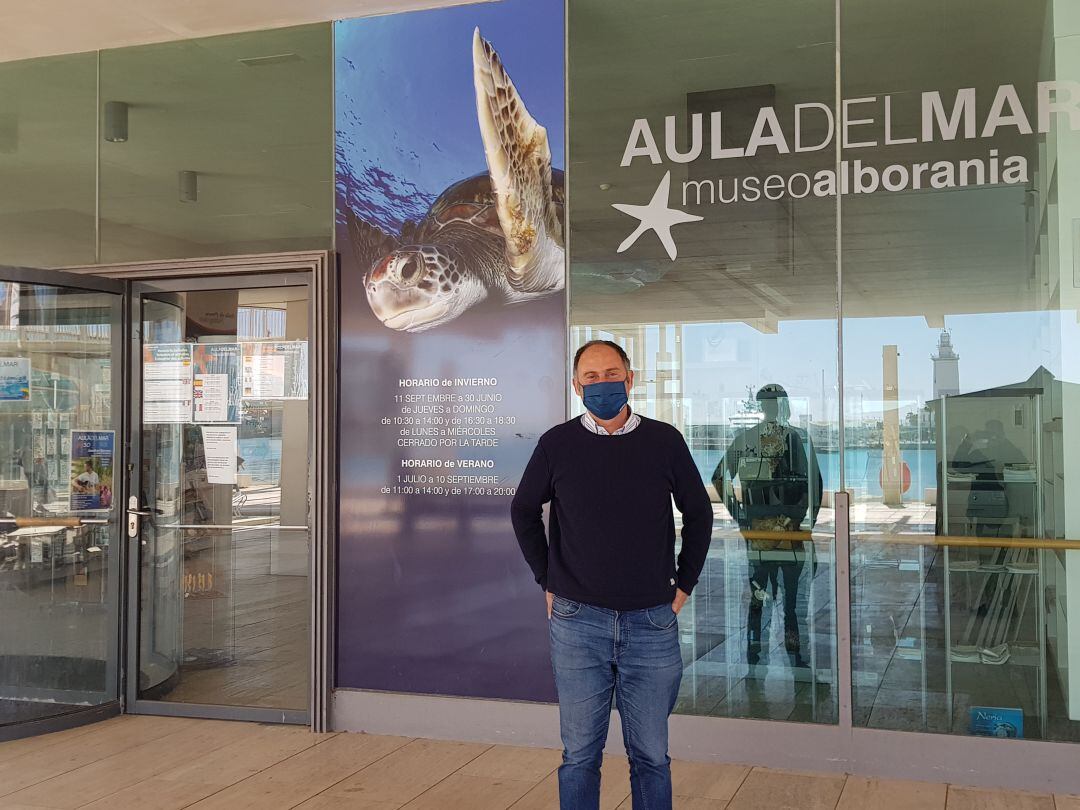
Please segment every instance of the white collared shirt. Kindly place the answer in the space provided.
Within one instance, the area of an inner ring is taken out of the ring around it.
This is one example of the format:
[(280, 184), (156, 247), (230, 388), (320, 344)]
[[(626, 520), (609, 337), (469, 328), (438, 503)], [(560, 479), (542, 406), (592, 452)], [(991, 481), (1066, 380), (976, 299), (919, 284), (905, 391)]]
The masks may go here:
[(641, 422), (641, 417), (637, 414), (632, 412), (624, 425), (612, 433), (610, 433), (604, 428), (598, 424), (590, 413), (586, 411), (581, 418), (582, 425), (591, 432), (601, 435), (608, 436), (614, 436), (628, 434), (639, 426)]

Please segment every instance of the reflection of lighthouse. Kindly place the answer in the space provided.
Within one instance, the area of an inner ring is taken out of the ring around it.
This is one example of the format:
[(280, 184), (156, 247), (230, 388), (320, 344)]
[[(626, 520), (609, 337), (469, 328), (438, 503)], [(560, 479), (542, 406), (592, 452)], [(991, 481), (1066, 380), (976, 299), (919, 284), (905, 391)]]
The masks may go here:
[(932, 356), (934, 368), (934, 399), (956, 395), (960, 393), (959, 371), (959, 356), (954, 350), (948, 330), (942, 330), (940, 335), (936, 354)]

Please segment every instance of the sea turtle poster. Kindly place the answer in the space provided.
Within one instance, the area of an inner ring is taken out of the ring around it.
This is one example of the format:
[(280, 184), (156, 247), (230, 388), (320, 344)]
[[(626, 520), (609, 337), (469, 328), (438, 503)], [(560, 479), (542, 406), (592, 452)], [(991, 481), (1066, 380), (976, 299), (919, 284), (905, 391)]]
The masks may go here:
[(540, 591), (519, 553), (509, 519), (509, 504), (539, 434), (565, 418), (566, 278), (564, 191), (564, 10), (562, 0), (509, 0), (341, 22), (336, 25), (337, 243), (341, 259), (341, 490), (338, 684), (349, 687), (530, 700), (554, 699)]

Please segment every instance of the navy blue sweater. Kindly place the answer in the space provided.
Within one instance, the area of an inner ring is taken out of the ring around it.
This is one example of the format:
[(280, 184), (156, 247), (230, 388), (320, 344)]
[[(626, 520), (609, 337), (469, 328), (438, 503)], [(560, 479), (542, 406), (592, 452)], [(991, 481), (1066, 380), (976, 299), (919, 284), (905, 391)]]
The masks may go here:
[[(635, 430), (623, 435), (596, 435), (575, 418), (543, 434), (524, 473), (512, 505), (512, 520), (520, 547), (540, 586), (564, 598), (614, 610), (636, 610), (672, 601), (676, 586), (690, 594), (702, 570), (711, 539), (713, 516), (712, 505), (685, 441), (677, 429), (665, 423), (645, 418)], [(673, 498), (683, 517), (682, 544), (676, 567)], [(551, 503), (547, 534), (542, 520), (542, 505)]]

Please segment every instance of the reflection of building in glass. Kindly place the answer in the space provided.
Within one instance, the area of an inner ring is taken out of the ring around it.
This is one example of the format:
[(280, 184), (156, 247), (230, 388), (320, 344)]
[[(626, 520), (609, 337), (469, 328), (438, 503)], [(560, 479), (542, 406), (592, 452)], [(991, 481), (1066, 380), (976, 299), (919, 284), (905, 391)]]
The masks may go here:
[(938, 342), (937, 353), (932, 356), (934, 371), (933, 379), (934, 383), (934, 398), (937, 399), (944, 396), (952, 396), (960, 393), (959, 372), (959, 356), (955, 351), (952, 345), (950, 333), (946, 330), (942, 330)]
[[(1080, 620), (1068, 592), (1074, 589), (1069, 555), (1024, 539), (1062, 540), (1068, 532), (1064, 518), (1070, 501), (1063, 485), (1069, 437), (1062, 428), (1065, 404), (1076, 400), (1079, 385), (1058, 379), (1042, 366), (1023, 382), (939, 399), (932, 404), (937, 425), (938, 535), (999, 539), (945, 548), (943, 585), (950, 643), (948, 663), (953, 672), (951, 683), (963, 689), (976, 689), (960, 677), (972, 664), (981, 664), (979, 687), (1008, 694), (1009, 677), (998, 672), (1007, 661), (1013, 673), (1024, 672), (1031, 689), (1031, 699), (1013, 698), (1031, 717), (1032, 733), (1044, 734), (1054, 710), (1047, 707), (1052, 696), (1066, 706), (1070, 721), (1078, 717), (1077, 651), (1068, 644), (1068, 624)], [(1040, 614), (1041, 599), (1053, 608), (1044, 616)], [(951, 593), (963, 593), (963, 599), (953, 599)]]

